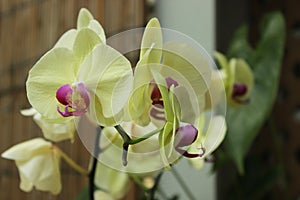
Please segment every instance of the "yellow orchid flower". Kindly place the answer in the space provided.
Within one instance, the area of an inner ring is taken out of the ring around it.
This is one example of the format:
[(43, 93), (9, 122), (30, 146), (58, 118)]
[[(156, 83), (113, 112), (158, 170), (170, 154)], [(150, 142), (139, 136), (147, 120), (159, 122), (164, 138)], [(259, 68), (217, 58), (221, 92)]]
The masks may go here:
[(57, 142), (69, 139), (72, 141), (74, 139), (75, 125), (73, 121), (69, 121), (62, 123), (57, 123), (49, 122), (43, 119), (41, 115), (33, 108), (29, 108), (31, 109), (25, 109), (20, 111), (23, 116), (33, 116), (33, 119), (36, 123), (41, 129), (45, 138), (55, 142)]
[[(127, 192), (129, 188), (130, 182), (129, 176), (127, 173), (111, 168), (110, 167), (105, 165), (98, 161), (97, 165), (95, 179), (95, 184), (98, 188), (102, 190), (113, 199), (121, 199)], [(99, 193), (99, 197), (101, 196)]]
[(65, 32), (59, 39), (54, 46), (54, 48), (62, 48), (60, 47), (69, 48), (71, 51), (73, 47), (78, 34), (82, 30), (88, 31), (88, 29), (93, 30), (94, 34), (91, 33), (91, 37), (96, 37), (97, 35), (100, 40), (102, 44), (106, 42), (106, 38), (105, 33), (102, 26), (101, 25), (97, 20), (95, 20), (91, 13), (85, 8), (81, 8), (78, 15), (77, 22), (77, 29), (71, 29)]
[(222, 54), (216, 51), (215, 56), (221, 67), (221, 72), (223, 75), (223, 80), (227, 96), (227, 100), (230, 105), (234, 106), (238, 106), (242, 104), (248, 103), (250, 100), (249, 98), (254, 84), (254, 78), (253, 73), (251, 69), (245, 60), (241, 59), (233, 58), (228, 61), (226, 57)]
[(134, 71), (134, 88), (129, 100), (128, 109), (130, 119), (142, 126), (146, 126), (151, 121), (151, 117), (160, 118), (164, 115), (164, 106), (161, 100), (161, 95), (153, 76), (152, 70), (157, 70), (165, 79), (167, 83), (167, 88), (174, 84), (176, 86), (176, 90), (185, 90), (185, 94), (187, 98), (181, 98), (186, 103), (192, 99), (196, 99), (196, 103), (189, 103), (194, 113), (187, 109), (182, 109), (181, 111), (186, 121), (193, 121), (195, 117), (194, 115), (198, 115), (200, 111), (199, 110), (203, 108), (205, 103), (204, 96), (210, 82), (211, 70), (210, 70), (208, 61), (193, 47), (187, 43), (171, 41), (163, 44), (162, 37), (162, 31), (159, 22), (155, 17), (148, 22), (143, 37), (141, 47), (140, 59)]
[(5, 151), (1, 156), (4, 158), (14, 160), (18, 168), (21, 180), (20, 184), (20, 188), (24, 191), (28, 192), (32, 190), (34, 186), (38, 190), (51, 192), (52, 194), (56, 194), (60, 193), (62, 187), (61, 184), (61, 179), (59, 167), (60, 165), (60, 155), (55, 148), (51, 143), (46, 141), (41, 138), (36, 138), (16, 145)]
[(97, 23), (86, 9), (80, 11), (78, 22), (78, 29), (64, 34), (53, 49), (49, 50), (33, 67), (30, 71), (26, 84), (27, 96), (30, 103), (46, 120), (62, 123), (71, 119), (75, 116), (79, 116), (83, 115), (89, 111), (89, 116), (101, 125), (107, 126), (118, 124), (122, 119), (122, 110), (129, 95), (132, 84), (132, 72), (130, 62), (122, 55), (114, 49), (108, 46), (103, 43), (105, 37), (101, 25)]
[[(149, 124), (150, 120), (154, 122), (161, 121), (160, 126), (165, 126), (159, 137), (162, 160), (166, 166), (177, 160), (178, 155), (174, 156), (174, 150), (186, 156), (202, 156), (202, 153), (191, 155), (181, 148), (193, 143), (197, 135), (197, 130), (194, 126), (196, 120), (205, 107), (205, 96), (210, 84), (212, 76), (212, 71), (209, 66), (209, 60), (196, 49), (188, 43), (171, 41), (163, 44), (162, 37), (162, 31), (159, 23), (157, 19), (153, 18), (147, 25), (143, 36), (141, 48), (140, 59), (134, 72), (134, 88), (131, 96), (129, 100), (128, 112), (131, 119), (136, 123), (142, 126)], [(189, 131), (191, 140), (185, 142), (178, 140), (181, 130), (186, 128), (194, 131)]]

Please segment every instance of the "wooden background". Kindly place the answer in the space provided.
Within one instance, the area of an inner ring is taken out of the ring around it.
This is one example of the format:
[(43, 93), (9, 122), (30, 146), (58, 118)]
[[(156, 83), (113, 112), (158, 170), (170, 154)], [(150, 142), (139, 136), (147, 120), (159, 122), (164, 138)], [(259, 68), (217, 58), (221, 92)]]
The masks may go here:
[[(49, 49), (54, 44), (61, 34), (68, 29), (76, 27), (76, 21), (78, 13), (81, 7), (85, 7), (89, 9), (96, 19), (98, 19), (105, 29), (107, 36), (131, 28), (144, 26), (145, 21), (144, 0), (0, 0), (0, 107), (0, 151), (1, 153), (10, 147), (14, 144), (42, 135), (39, 129), (34, 123), (31, 117), (24, 117), (19, 114), (19, 110), (30, 107), (26, 97), (25, 88), (25, 82), (29, 70), (39, 57)], [(45, 192), (40, 192), (35, 190), (29, 193), (22, 192), (19, 188), (19, 179), (17, 169), (14, 162), (0, 158), (0, 199), (6, 200), (45, 199), (49, 200), (64, 199), (68, 200), (73, 199), (76, 195), (87, 183), (87, 179), (76, 173), (67, 165), (63, 161), (61, 165), (63, 190), (57, 197)], [(76, 161), (82, 166), (87, 168), (90, 155), (81, 144), (77, 137), (75, 143), (63, 142), (60, 146)], [(126, 199), (134, 199), (134, 192), (133, 190)]]

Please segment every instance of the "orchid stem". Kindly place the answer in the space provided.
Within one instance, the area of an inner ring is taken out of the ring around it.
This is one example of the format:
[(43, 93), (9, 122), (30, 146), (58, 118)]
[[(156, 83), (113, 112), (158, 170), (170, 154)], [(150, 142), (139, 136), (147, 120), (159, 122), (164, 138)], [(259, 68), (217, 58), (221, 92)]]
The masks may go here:
[(148, 199), (150, 200), (154, 200), (155, 198), (155, 194), (158, 187), (159, 183), (164, 171), (161, 171), (158, 175), (155, 180), (155, 182), (154, 186), (150, 189), (149, 194), (149, 195)]
[(80, 166), (74, 161), (66, 154), (59, 148), (56, 145), (56, 150), (57, 150), (64, 161), (71, 167), (79, 173), (86, 176), (89, 174), (87, 170), (86, 170)]
[(132, 140), (128, 143), (131, 145), (136, 144), (145, 140), (160, 132), (162, 129), (163, 131), (163, 127), (160, 128), (155, 130), (154, 130), (146, 134), (139, 138), (134, 139), (130, 139)]
[(186, 194), (189, 198), (191, 200), (196, 200), (196, 199), (193, 194), (190, 190), (186, 184), (183, 179), (174, 167), (173, 167), (171, 171), (173, 175), (176, 179), (180, 185), (183, 189)]
[(89, 175), (89, 192), (90, 200), (94, 200), (94, 192), (96, 187), (95, 186), (94, 182), (96, 171), (96, 169), (98, 161), (98, 157), (100, 153), (99, 143), (101, 131), (101, 127), (98, 127), (97, 130), (94, 146), (94, 151), (92, 163), (92, 167), (90, 172)]
[(131, 138), (127, 133), (122, 127), (121, 125), (116, 125), (115, 128), (118, 132), (122, 138), (123, 140), (123, 148), (122, 157), (123, 165), (126, 166), (128, 162), (127, 159), (128, 149), (130, 144), (131, 145), (136, 144), (145, 140), (161, 131), (163, 128), (163, 127), (150, 132), (139, 138), (133, 139), (131, 139)]

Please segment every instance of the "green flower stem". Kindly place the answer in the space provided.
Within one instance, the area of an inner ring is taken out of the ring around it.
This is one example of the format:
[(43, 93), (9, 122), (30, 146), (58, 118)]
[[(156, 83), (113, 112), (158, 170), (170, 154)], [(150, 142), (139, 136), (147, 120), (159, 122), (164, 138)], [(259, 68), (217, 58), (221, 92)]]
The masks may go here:
[(171, 171), (173, 175), (176, 179), (180, 185), (183, 189), (185, 193), (186, 193), (190, 200), (196, 200), (196, 199), (191, 191), (184, 181), (180, 175), (174, 167), (173, 166)]
[(145, 140), (161, 131), (163, 128), (163, 127), (150, 132), (146, 134), (139, 138), (133, 139), (131, 139), (129, 135), (127, 133), (122, 127), (121, 125), (116, 125), (115, 128), (118, 132), (122, 138), (123, 140), (123, 151), (122, 155), (123, 165), (126, 166), (128, 162), (127, 159), (128, 149), (130, 144), (131, 145), (136, 144)]
[(146, 134), (139, 138), (133, 139), (132, 138), (129, 142), (130, 145), (136, 144), (145, 140), (149, 138), (163, 130), (163, 127), (160, 128), (155, 130), (154, 130)]
[(56, 145), (55, 148), (59, 153), (61, 157), (68, 165), (81, 174), (87, 176), (89, 174), (87, 170), (86, 170), (80, 166), (74, 161), (66, 154), (58, 147)]
[(89, 198), (90, 200), (94, 200), (94, 192), (96, 188), (94, 182), (96, 171), (96, 169), (98, 161), (98, 157), (100, 153), (99, 143), (101, 131), (101, 127), (99, 127), (98, 126), (95, 140), (94, 149), (94, 153), (92, 162), (92, 166), (91, 170), (89, 174)]

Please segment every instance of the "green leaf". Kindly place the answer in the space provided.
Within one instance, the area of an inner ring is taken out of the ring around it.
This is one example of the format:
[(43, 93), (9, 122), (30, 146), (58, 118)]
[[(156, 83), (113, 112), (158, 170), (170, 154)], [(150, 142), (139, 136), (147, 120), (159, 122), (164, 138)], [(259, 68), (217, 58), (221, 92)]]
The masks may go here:
[(247, 37), (247, 28), (243, 27), (238, 30), (233, 41), (228, 53), (228, 57), (237, 57), (242, 58), (248, 61), (249, 65), (253, 68), (255, 80), (253, 90), (250, 96), (251, 102), (247, 105), (237, 108), (229, 108), (227, 114), (228, 131), (224, 144), (228, 154), (235, 162), (241, 174), (244, 170), (243, 163), (244, 158), (256, 136), (269, 115), (275, 99), (279, 81), (280, 71), (284, 47), (285, 27), (283, 16), (280, 13), (276, 12), (268, 15), (264, 18), (260, 40), (259, 41), (256, 50), (251, 50), (251, 49), (246, 39)]
[(81, 190), (77, 197), (76, 196), (75, 200), (88, 200), (89, 198), (89, 188), (87, 185), (85, 188)]

